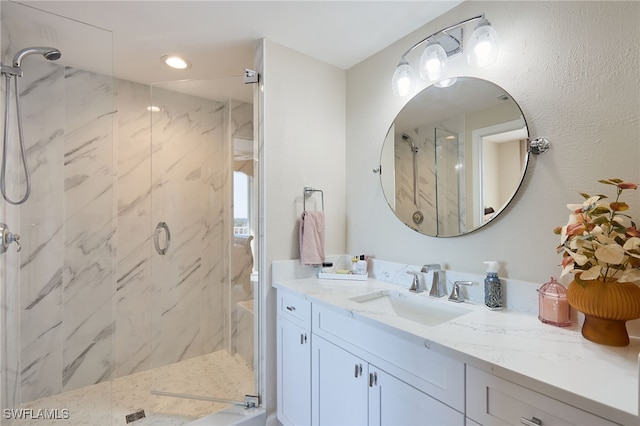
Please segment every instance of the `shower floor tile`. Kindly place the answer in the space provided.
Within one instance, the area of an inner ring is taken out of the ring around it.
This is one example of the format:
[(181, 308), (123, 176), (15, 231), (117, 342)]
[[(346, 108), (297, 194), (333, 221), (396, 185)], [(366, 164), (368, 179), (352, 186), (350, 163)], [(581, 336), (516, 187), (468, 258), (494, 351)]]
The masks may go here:
[[(168, 426), (181, 425), (229, 407), (230, 403), (213, 402), (196, 398), (214, 398), (242, 401), (245, 394), (254, 394), (254, 371), (239, 357), (234, 357), (223, 350), (169, 365), (94, 385), (24, 404), (21, 408), (33, 411), (24, 413), (31, 418), (16, 420), (12, 423), (3, 417), (2, 424), (12, 424), (18, 426), (107, 426), (126, 425), (125, 416), (144, 409), (146, 417), (128, 424), (132, 426)], [(185, 398), (153, 394), (152, 391), (196, 396), (194, 398)], [(40, 409), (57, 415), (57, 419), (44, 419), (47, 413), (40, 412), (41, 416), (37, 418)]]

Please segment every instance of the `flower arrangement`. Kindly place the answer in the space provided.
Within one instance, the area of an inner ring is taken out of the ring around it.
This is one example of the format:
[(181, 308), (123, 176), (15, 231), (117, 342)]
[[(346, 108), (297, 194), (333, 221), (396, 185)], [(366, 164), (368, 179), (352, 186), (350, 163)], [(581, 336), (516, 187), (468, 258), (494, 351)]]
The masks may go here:
[(615, 178), (598, 181), (616, 188), (615, 200), (609, 203), (601, 201), (608, 198), (604, 195), (591, 196), (581, 192), (585, 200), (582, 204), (567, 204), (571, 213), (567, 224), (553, 231), (561, 236), (561, 243), (556, 250), (563, 255), (561, 277), (572, 272), (577, 283), (585, 287), (587, 280), (599, 280), (605, 283), (615, 281), (640, 283), (640, 232), (631, 216), (624, 213), (630, 207), (620, 199), (624, 190), (636, 190), (639, 185)]

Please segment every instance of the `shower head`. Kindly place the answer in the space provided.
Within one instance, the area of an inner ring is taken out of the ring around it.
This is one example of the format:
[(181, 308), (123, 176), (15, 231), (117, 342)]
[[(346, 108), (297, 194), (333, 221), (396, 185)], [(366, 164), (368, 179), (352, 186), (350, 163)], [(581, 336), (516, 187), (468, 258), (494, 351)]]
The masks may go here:
[(46, 59), (50, 61), (58, 60), (61, 56), (60, 50), (50, 47), (31, 47), (20, 50), (14, 57), (13, 62), (13, 67), (20, 68), (22, 60), (29, 55), (38, 54), (42, 55)]
[(411, 146), (411, 148), (412, 152), (416, 153), (418, 150), (418, 149), (413, 140), (408, 134), (404, 133), (401, 135), (402, 139), (408, 142)]

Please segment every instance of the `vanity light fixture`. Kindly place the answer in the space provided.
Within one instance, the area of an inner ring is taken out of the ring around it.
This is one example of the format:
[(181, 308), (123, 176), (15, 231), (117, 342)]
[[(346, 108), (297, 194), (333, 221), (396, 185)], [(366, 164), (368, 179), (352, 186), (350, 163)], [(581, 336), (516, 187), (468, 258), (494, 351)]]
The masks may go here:
[(415, 87), (415, 73), (413, 69), (409, 64), (405, 57), (403, 56), (394, 73), (392, 79), (392, 86), (393, 94), (397, 96), (406, 96), (410, 93), (412, 93)]
[(179, 56), (175, 55), (166, 55), (161, 58), (163, 63), (164, 63), (171, 68), (181, 70), (188, 69), (191, 65), (187, 60)]
[(499, 41), (498, 36), (495, 30), (483, 15), (475, 28), (468, 45), (467, 52), (467, 62), (474, 67), (482, 67), (493, 64), (497, 59), (499, 47)]
[(439, 80), (444, 74), (447, 61), (447, 53), (441, 45), (435, 41), (431, 41), (427, 46), (421, 56), (419, 68), (420, 75), (423, 80), (433, 82)]
[(415, 72), (407, 60), (407, 56), (419, 46), (425, 43), (427, 44), (421, 56), (418, 69), (421, 78), (426, 81), (433, 82), (438, 87), (447, 87), (455, 83), (455, 78), (443, 79), (445, 75), (446, 64), (449, 58), (463, 51), (463, 25), (473, 21), (478, 21), (467, 47), (467, 61), (469, 65), (476, 67), (483, 67), (493, 64), (497, 59), (499, 47), (499, 40), (496, 32), (483, 14), (460, 22), (432, 34), (415, 44), (403, 54), (392, 78), (392, 90), (394, 95), (401, 96), (410, 95), (415, 87)]

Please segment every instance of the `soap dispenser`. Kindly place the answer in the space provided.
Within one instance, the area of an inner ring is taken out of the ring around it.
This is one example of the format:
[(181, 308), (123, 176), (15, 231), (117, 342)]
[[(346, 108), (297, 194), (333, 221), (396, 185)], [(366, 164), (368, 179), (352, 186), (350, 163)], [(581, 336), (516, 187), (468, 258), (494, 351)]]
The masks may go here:
[(503, 305), (502, 295), (501, 282), (498, 276), (498, 262), (494, 261), (486, 261), (482, 263), (487, 265), (486, 277), (484, 281), (484, 301), (486, 307), (492, 310), (501, 310)]
[(366, 275), (368, 271), (368, 265), (365, 259), (365, 255), (360, 255), (359, 259), (356, 263), (356, 274), (361, 275)]

